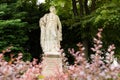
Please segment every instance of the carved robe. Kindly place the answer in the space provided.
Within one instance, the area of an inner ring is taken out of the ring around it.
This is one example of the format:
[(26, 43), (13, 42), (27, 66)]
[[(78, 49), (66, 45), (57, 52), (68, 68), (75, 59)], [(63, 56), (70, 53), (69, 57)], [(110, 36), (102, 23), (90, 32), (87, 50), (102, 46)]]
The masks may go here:
[(60, 41), (62, 41), (62, 28), (61, 23), (58, 16), (57, 15), (53, 13), (48, 13), (50, 14), (45, 14), (40, 20), (41, 35), (41, 42), (40, 42), (44, 53), (45, 52), (54, 52), (59, 50), (60, 48)]

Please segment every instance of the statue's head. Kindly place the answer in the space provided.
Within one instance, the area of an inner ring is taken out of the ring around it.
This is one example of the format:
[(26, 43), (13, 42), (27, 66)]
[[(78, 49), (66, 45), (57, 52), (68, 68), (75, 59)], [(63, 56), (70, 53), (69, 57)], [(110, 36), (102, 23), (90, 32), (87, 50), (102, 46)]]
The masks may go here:
[(51, 6), (49, 10), (51, 11), (49, 12), (56, 13), (56, 10), (54, 6)]

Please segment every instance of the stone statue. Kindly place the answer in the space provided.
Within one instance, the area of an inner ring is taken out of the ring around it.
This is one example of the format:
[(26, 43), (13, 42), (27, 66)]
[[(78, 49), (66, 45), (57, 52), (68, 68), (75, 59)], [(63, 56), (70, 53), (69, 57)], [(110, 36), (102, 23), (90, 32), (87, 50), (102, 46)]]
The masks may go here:
[(58, 52), (60, 49), (60, 41), (62, 41), (62, 28), (61, 23), (59, 18), (56, 14), (56, 10), (54, 6), (51, 6), (49, 10), (50, 10), (50, 13), (45, 14), (40, 20), (39, 22), (41, 31), (41, 40), (40, 44), (41, 42), (41, 46), (42, 48), (44, 53), (51, 52)]

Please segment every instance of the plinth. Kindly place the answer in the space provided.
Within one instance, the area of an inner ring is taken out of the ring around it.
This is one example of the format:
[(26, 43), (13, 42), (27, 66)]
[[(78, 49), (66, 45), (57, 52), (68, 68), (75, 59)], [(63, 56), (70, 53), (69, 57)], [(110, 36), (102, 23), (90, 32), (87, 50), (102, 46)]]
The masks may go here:
[(42, 71), (42, 75), (46, 77), (54, 76), (58, 73), (56, 72), (62, 72), (62, 59), (61, 55), (57, 54), (44, 54), (43, 57), (43, 62)]

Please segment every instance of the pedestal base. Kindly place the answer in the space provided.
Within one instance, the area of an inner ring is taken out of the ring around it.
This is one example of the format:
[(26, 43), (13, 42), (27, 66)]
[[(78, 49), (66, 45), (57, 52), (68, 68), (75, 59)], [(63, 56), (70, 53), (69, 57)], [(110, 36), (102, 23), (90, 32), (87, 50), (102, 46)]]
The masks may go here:
[(55, 55), (52, 54), (48, 55), (44, 55), (43, 57), (43, 61), (42, 72), (43, 76), (48, 77), (57, 75), (56, 74), (56, 72), (62, 72), (62, 57), (59, 55)]
[(53, 51), (49, 52), (44, 52), (44, 55), (61, 55), (61, 52)]

